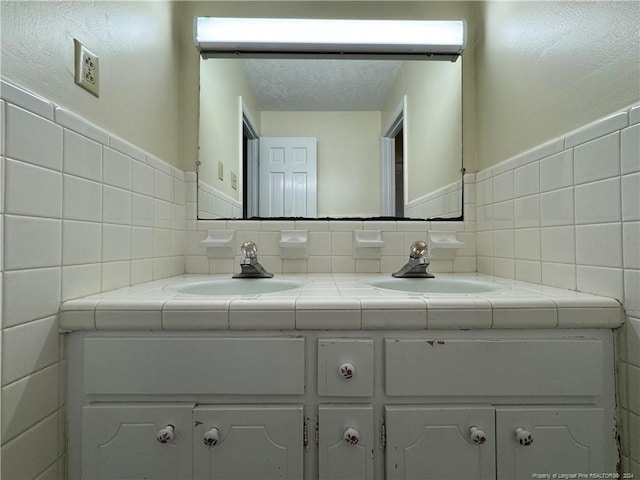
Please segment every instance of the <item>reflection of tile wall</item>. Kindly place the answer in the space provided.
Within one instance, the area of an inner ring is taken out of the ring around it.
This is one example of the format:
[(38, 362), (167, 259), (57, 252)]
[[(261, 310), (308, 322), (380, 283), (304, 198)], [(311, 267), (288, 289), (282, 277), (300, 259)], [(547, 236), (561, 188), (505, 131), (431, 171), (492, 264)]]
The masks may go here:
[[(198, 217), (204, 219), (235, 218), (242, 218), (242, 206), (240, 203), (201, 181), (197, 182), (197, 195)], [(196, 174), (193, 172), (186, 172), (186, 179), (187, 183), (192, 182), (196, 182)]]
[[(455, 218), (460, 216), (462, 211), (462, 196), (463, 181), (457, 181), (420, 198), (412, 201), (407, 204), (405, 208), (405, 216), (413, 218)], [(464, 176), (464, 182), (465, 186), (475, 181), (475, 174), (469, 174)]]
[(49, 101), (2, 82), (0, 108), (1, 213), (0, 232), (1, 259), (2, 385), (2, 478), (64, 478), (65, 460), (64, 336), (59, 335), (57, 323), (60, 301), (184, 273), (184, 173)]
[(613, 297), (622, 301), (628, 314), (627, 323), (619, 332), (617, 348), (624, 463), (624, 471), (640, 475), (640, 340), (640, 105), (595, 122), (476, 174), (478, 272)]
[[(187, 173), (187, 195), (186, 210), (187, 222), (186, 269), (188, 273), (232, 273), (240, 268), (240, 244), (246, 240), (254, 240), (258, 245), (260, 261), (266, 269), (274, 273), (389, 273), (398, 270), (408, 259), (409, 246), (417, 239), (426, 240), (427, 230), (456, 230), (458, 240), (465, 242), (465, 248), (457, 252), (456, 260), (433, 260), (430, 269), (434, 272), (476, 272), (475, 223), (472, 208), (464, 208), (471, 212), (471, 220), (446, 222), (412, 221), (329, 221), (325, 220), (257, 221), (220, 220), (212, 221), (196, 221), (196, 188), (193, 174)], [(208, 258), (205, 249), (198, 244), (206, 236), (206, 230), (236, 230), (235, 258)], [(384, 244), (380, 259), (354, 259), (353, 239), (354, 230), (380, 229)], [(308, 258), (300, 260), (280, 259), (280, 230), (307, 230), (309, 234)], [(473, 175), (470, 179), (465, 201), (473, 204)]]

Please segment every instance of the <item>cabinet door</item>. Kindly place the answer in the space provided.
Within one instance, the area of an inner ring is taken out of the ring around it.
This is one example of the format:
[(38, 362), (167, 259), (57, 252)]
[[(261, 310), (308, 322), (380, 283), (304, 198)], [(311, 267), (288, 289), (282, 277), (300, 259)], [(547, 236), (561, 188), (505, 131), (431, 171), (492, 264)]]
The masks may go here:
[[(386, 479), (402, 479), (429, 480), (462, 479), (466, 480), (495, 478), (495, 421), (493, 408), (487, 407), (385, 406), (386, 439)], [(473, 437), (471, 433), (472, 426), (476, 428)]]
[(92, 479), (165, 479), (192, 478), (191, 444), (192, 439), (191, 422), (191, 415), (193, 404), (91, 404), (83, 408), (82, 427), (82, 478), (87, 480)]
[(584, 473), (609, 471), (603, 466), (604, 454), (604, 416), (602, 409), (585, 407), (569, 408), (502, 408), (496, 410), (496, 424), (498, 461), (497, 466), (498, 478), (511, 480), (520, 479), (531, 479), (534, 473)]
[(369, 405), (357, 406), (319, 405), (319, 476), (321, 480), (364, 480), (373, 478), (373, 454), (374, 448), (373, 415), (373, 408)]
[(290, 479), (300, 480), (303, 476), (303, 407), (298, 405), (274, 406), (257, 406), (221, 405), (219, 406), (201, 406), (194, 409), (193, 414), (194, 427), (193, 432), (193, 441), (194, 477), (198, 479), (253, 480)]

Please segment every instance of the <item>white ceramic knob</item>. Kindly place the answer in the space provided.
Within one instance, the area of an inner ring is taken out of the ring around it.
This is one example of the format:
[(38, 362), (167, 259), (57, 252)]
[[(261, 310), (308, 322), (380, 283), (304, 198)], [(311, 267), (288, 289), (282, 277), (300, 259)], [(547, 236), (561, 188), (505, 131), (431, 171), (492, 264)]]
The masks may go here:
[(471, 441), (476, 444), (481, 445), (485, 443), (486, 441), (486, 437), (485, 433), (481, 430), (474, 426), (473, 426), (469, 428), (470, 437)]
[(219, 441), (219, 432), (218, 428), (214, 427), (206, 431), (204, 435), (203, 442), (206, 446), (212, 447), (216, 445)]
[(517, 427), (514, 431), (516, 438), (516, 439), (520, 445), (527, 446), (531, 445), (533, 442), (532, 434), (530, 432), (523, 429), (519, 427)]
[(344, 440), (349, 444), (351, 445), (355, 445), (359, 443), (359, 434), (357, 430), (351, 427), (350, 427), (345, 430), (345, 431), (343, 435)]
[(343, 363), (339, 368), (339, 372), (342, 377), (346, 379), (351, 379), (355, 373), (355, 367), (350, 363)]
[(165, 444), (169, 442), (173, 439), (174, 435), (174, 426), (172, 425), (167, 425), (167, 426), (163, 428), (157, 432), (156, 438), (159, 443)]

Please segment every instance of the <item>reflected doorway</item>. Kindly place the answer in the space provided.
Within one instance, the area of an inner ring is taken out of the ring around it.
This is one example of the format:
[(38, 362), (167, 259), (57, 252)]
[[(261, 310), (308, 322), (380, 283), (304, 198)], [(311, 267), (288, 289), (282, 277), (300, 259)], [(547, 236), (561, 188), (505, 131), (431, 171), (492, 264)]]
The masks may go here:
[(402, 129), (394, 136), (395, 158), (395, 169), (394, 167), (395, 177), (394, 181), (395, 185), (395, 216), (399, 218), (404, 218), (404, 154), (403, 131)]

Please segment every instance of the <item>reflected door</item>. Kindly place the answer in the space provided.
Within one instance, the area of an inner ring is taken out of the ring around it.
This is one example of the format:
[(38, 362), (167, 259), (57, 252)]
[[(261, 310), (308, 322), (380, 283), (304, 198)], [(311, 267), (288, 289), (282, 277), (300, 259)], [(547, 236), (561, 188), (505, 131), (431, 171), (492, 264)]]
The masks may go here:
[(317, 139), (310, 137), (261, 137), (260, 142), (259, 181), (259, 216), (264, 217), (317, 217), (317, 172)]

